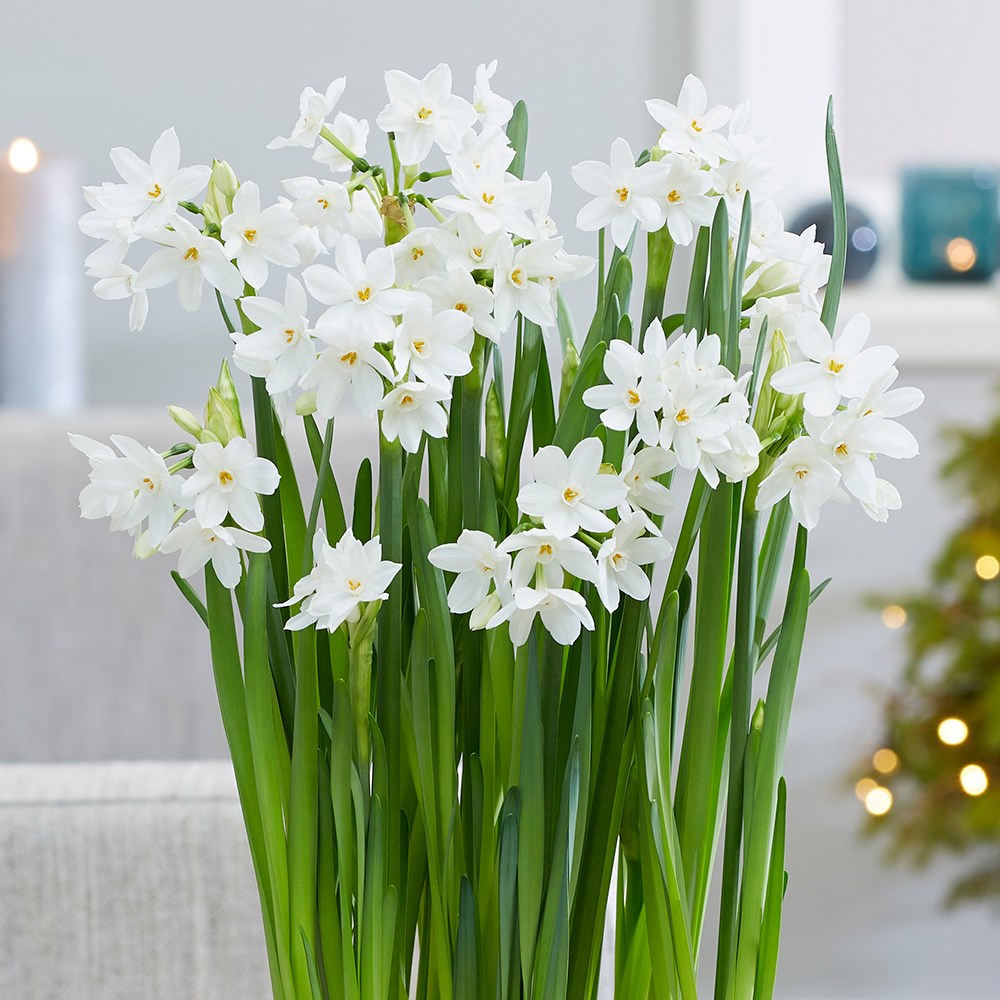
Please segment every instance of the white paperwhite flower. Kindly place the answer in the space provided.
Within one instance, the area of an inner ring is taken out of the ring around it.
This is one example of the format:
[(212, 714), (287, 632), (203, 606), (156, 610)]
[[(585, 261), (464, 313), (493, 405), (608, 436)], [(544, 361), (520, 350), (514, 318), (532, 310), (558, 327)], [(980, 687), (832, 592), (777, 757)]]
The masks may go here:
[(472, 318), (465, 313), (455, 309), (434, 313), (429, 298), (422, 296), (404, 312), (400, 325), (395, 330), (394, 355), (397, 373), (401, 377), (407, 375), (418, 378), (425, 382), (448, 386), (448, 378), (467, 374), (472, 368), (470, 356), (474, 337)]
[(129, 329), (134, 332), (142, 329), (148, 316), (148, 295), (145, 289), (137, 284), (138, 274), (131, 266), (121, 263), (96, 282), (93, 290), (97, 297), (104, 300), (130, 299), (129, 316)]
[(698, 468), (702, 457), (703, 442), (719, 438), (730, 428), (731, 420), (722, 405), (722, 399), (732, 387), (729, 383), (717, 380), (710, 380), (700, 385), (691, 372), (682, 368), (666, 396), (660, 430), (660, 444), (675, 451), (680, 467), (691, 470)]
[(795, 363), (775, 373), (771, 380), (772, 387), (786, 394), (803, 394), (803, 405), (806, 411), (818, 416), (833, 414), (842, 397), (856, 398), (862, 395), (891, 369), (898, 356), (894, 348), (882, 346), (863, 349), (870, 333), (870, 321), (864, 313), (856, 315), (849, 320), (835, 342), (821, 322), (809, 313), (796, 326), (797, 344), (809, 360)]
[(589, 407), (601, 410), (601, 422), (611, 430), (626, 431), (636, 424), (639, 436), (644, 443), (651, 445), (657, 442), (660, 431), (657, 411), (663, 406), (666, 390), (660, 379), (661, 357), (654, 346), (640, 354), (627, 342), (617, 339), (612, 341), (604, 356), (603, 367), (610, 384), (589, 387), (583, 394), (583, 401)]
[(661, 376), (669, 389), (686, 376), (691, 376), (699, 387), (712, 383), (716, 385), (721, 397), (736, 389), (736, 382), (728, 368), (721, 364), (721, 340), (717, 334), (707, 334), (699, 340), (698, 332), (694, 330), (676, 338), (668, 348), (659, 322), (654, 320), (646, 334), (646, 344), (653, 343), (654, 349), (661, 354)]
[(722, 438), (701, 442), (701, 455), (699, 470), (713, 488), (718, 484), (718, 473), (724, 474), (729, 482), (742, 482), (749, 478), (758, 468), (761, 443), (755, 430), (747, 421), (749, 406), (744, 397), (732, 397), (720, 407), (733, 419)]
[(719, 104), (709, 109), (706, 89), (700, 79), (689, 74), (684, 80), (676, 105), (660, 99), (646, 100), (647, 110), (663, 129), (658, 144), (665, 151), (679, 153), (693, 153), (714, 167), (721, 158), (733, 159), (737, 153), (730, 142), (718, 131), (731, 119), (732, 110)]
[(595, 231), (609, 226), (613, 241), (618, 248), (625, 250), (637, 222), (644, 231), (656, 230), (664, 224), (665, 208), (661, 192), (671, 168), (663, 162), (649, 162), (637, 167), (630, 144), (621, 136), (612, 142), (609, 165), (598, 161), (583, 161), (572, 168), (573, 180), (594, 199), (582, 208), (577, 217), (577, 227), (584, 231)]
[(733, 159), (724, 161), (712, 171), (712, 188), (726, 199), (730, 211), (731, 231), (734, 235), (738, 233), (745, 195), (749, 192), (752, 200), (753, 214), (756, 215), (758, 205), (777, 191), (779, 187), (773, 178), (773, 168), (757, 156), (756, 144), (746, 136), (741, 136), (735, 141), (731, 139), (739, 154)]
[(323, 94), (310, 87), (305, 87), (300, 96), (299, 107), (300, 113), (289, 137), (277, 137), (268, 144), (269, 149), (285, 148), (291, 146), (313, 147), (327, 118), (331, 114), (346, 87), (346, 78), (335, 79)]
[(626, 450), (620, 476), (627, 489), (627, 495), (618, 508), (620, 517), (625, 517), (632, 508), (662, 516), (674, 508), (674, 500), (668, 487), (656, 480), (677, 466), (676, 454), (657, 446), (638, 449), (639, 439), (635, 437)]
[(924, 395), (919, 389), (908, 387), (892, 389), (892, 384), (898, 376), (898, 371), (894, 367), (876, 381), (865, 395), (847, 404), (847, 412), (863, 418), (876, 413), (883, 418), (867, 432), (867, 442), (873, 452), (897, 459), (906, 459), (914, 457), (919, 453), (919, 447), (916, 439), (911, 432), (893, 418), (904, 415), (915, 410), (923, 403)]
[(493, 585), (509, 599), (507, 592), (511, 561), (507, 552), (498, 547), (493, 537), (483, 531), (464, 529), (456, 543), (443, 544), (432, 549), (428, 556), (431, 564), (445, 571), (457, 574), (448, 594), (449, 609), (455, 614), (464, 614), (482, 606)]
[(425, 432), (429, 437), (441, 438), (447, 434), (447, 413), (442, 403), (450, 398), (450, 388), (431, 384), (409, 381), (398, 385), (387, 394), (381, 403), (382, 417), (382, 431), (387, 441), (399, 440), (406, 451), (413, 453), (418, 450), (421, 438)]
[(375, 348), (371, 335), (360, 326), (326, 326), (320, 323), (313, 332), (316, 338), (328, 345), (302, 377), (301, 384), (303, 388), (316, 390), (317, 412), (326, 419), (331, 419), (338, 415), (345, 401), (349, 401), (361, 415), (370, 418), (376, 415), (383, 398), (383, 378), (391, 382), (395, 377), (389, 360)]
[(476, 171), (484, 168), (490, 171), (506, 171), (516, 155), (503, 128), (496, 126), (486, 126), (477, 134), (473, 129), (464, 133), (460, 150), (449, 155), (449, 165), (459, 162)]
[(265, 378), (268, 392), (273, 395), (286, 391), (295, 385), (316, 361), (316, 350), (308, 323), (306, 293), (298, 280), (288, 274), (283, 302), (257, 296), (246, 296), (241, 301), (242, 312), (261, 329), (248, 335), (232, 334), (235, 344), (234, 361), (241, 370), (252, 376)]
[(315, 229), (323, 246), (329, 249), (334, 247), (342, 235), (349, 234), (360, 240), (376, 238), (381, 235), (382, 220), (378, 210), (366, 189), (349, 192), (347, 186), (339, 182), (304, 176), (282, 181), (285, 191), (293, 199), (292, 210), (301, 223)]
[(278, 487), (279, 475), (273, 463), (256, 455), (250, 442), (244, 438), (234, 438), (224, 446), (217, 442), (204, 442), (196, 446), (192, 459), (195, 470), (183, 485), (183, 496), (194, 499), (195, 516), (202, 527), (212, 528), (222, 523), (229, 514), (242, 527), (249, 531), (259, 531), (264, 523), (258, 496), (272, 494)]
[(345, 234), (337, 243), (335, 251), (336, 269), (323, 265), (313, 265), (305, 269), (303, 276), (308, 292), (320, 302), (329, 306), (321, 321), (322, 325), (344, 327), (360, 324), (379, 342), (392, 340), (396, 328), (391, 317), (400, 315), (421, 296), (415, 292), (394, 288), (395, 268), (392, 251), (389, 247), (379, 247), (363, 259), (357, 238)]
[[(336, 138), (357, 157), (363, 157), (366, 151), (369, 132), (369, 123), (365, 120), (360, 120), (340, 111), (334, 119), (331, 130)], [(340, 149), (328, 142), (317, 142), (313, 155), (314, 160), (327, 166), (334, 172), (350, 172), (353, 168), (353, 160), (345, 155)]]
[(503, 606), (487, 623), (487, 627), (494, 628), (506, 621), (510, 622), (509, 633), (513, 646), (520, 647), (527, 639), (533, 622), (536, 616), (540, 617), (543, 625), (559, 645), (570, 646), (578, 639), (582, 626), (593, 631), (594, 623), (583, 597), (577, 592), (562, 588), (539, 588), (523, 587), (514, 591), (512, 600)]
[(463, 134), (479, 119), (476, 110), (467, 102), (451, 93), (452, 84), (451, 69), (443, 62), (419, 80), (401, 71), (395, 70), (385, 72), (385, 83), (389, 101), (377, 118), (378, 127), (394, 134), (399, 157), (404, 164), (411, 165), (418, 164), (426, 158), (435, 143), (444, 153), (452, 153), (460, 148)]
[(878, 522), (883, 523), (887, 521), (890, 511), (901, 509), (901, 497), (896, 487), (891, 483), (878, 477), (876, 481), (875, 498), (872, 503), (862, 502), (862, 508), (869, 517)]
[(95, 441), (76, 435), (70, 435), (70, 442), (91, 460), (91, 484), (80, 494), (81, 514), (86, 519), (111, 517), (111, 529), (132, 532), (146, 519), (150, 546), (157, 547), (173, 526), (175, 507), (181, 505), (181, 479), (170, 473), (162, 456), (127, 436), (112, 434), (111, 441), (123, 457)]
[(500, 331), (506, 331), (519, 311), (525, 318), (543, 327), (554, 326), (556, 321), (551, 279), (577, 274), (577, 265), (567, 256), (561, 256), (562, 238), (539, 240), (519, 247), (516, 252), (510, 240), (499, 243), (494, 269), (493, 288), (495, 302), (494, 315)]
[(435, 311), (456, 310), (471, 317), (475, 331), (493, 342), (499, 341), (501, 331), (493, 316), (494, 298), (490, 289), (475, 282), (470, 272), (460, 267), (453, 267), (443, 275), (437, 274), (423, 279), (417, 285), (416, 290), (428, 296)]
[(660, 162), (668, 165), (669, 170), (661, 184), (663, 195), (662, 205), (668, 230), (675, 243), (680, 246), (686, 246), (691, 242), (698, 228), (711, 224), (718, 199), (705, 194), (711, 188), (711, 176), (709, 172), (700, 168), (683, 156), (674, 156)]
[(497, 249), (501, 242), (507, 242), (510, 238), (501, 230), (486, 235), (469, 214), (459, 214), (450, 222), (433, 231), (433, 242), (447, 262), (447, 269), (460, 268), (470, 272), (477, 269), (488, 269), (493, 267), (497, 256)]
[(459, 194), (438, 198), (435, 205), (442, 211), (469, 215), (485, 234), (503, 231), (528, 239), (536, 237), (536, 228), (527, 213), (536, 197), (532, 185), (514, 177), (503, 168), (485, 163), (479, 168), (461, 156), (450, 156), (447, 161), (452, 170), (451, 182)]
[(807, 433), (822, 449), (825, 458), (837, 469), (846, 490), (864, 504), (874, 504), (876, 499), (876, 475), (873, 460), (876, 450), (868, 437), (881, 421), (881, 415), (873, 412), (863, 416), (844, 410), (826, 418), (805, 414), (805, 424)]
[(650, 593), (650, 583), (648, 575), (639, 567), (664, 560), (673, 548), (666, 539), (653, 535), (645, 536), (648, 520), (643, 514), (635, 513), (625, 517), (615, 525), (612, 535), (602, 545), (597, 556), (598, 573), (597, 589), (602, 602), (609, 611), (615, 611), (619, 605), (621, 592), (637, 600), (646, 600)]
[(175, 216), (171, 224), (173, 228), (161, 230), (153, 238), (164, 247), (153, 253), (140, 270), (135, 280), (140, 287), (150, 289), (162, 287), (176, 280), (181, 305), (189, 311), (194, 311), (200, 306), (204, 280), (232, 299), (240, 297), (244, 290), (244, 279), (229, 259), (218, 241), (202, 233), (186, 220)]
[(360, 618), (362, 604), (387, 599), (386, 589), (401, 569), (401, 564), (383, 560), (379, 535), (362, 544), (349, 527), (336, 546), (329, 546), (323, 530), (318, 530), (313, 540), (314, 566), (312, 572), (295, 584), (293, 595), (286, 605), (301, 603), (301, 610), (286, 623), (286, 630), (299, 630), (313, 625), (333, 632), (345, 622), (354, 623)]
[(564, 581), (564, 571), (579, 579), (597, 583), (597, 566), (593, 555), (588, 547), (581, 541), (573, 537), (562, 538), (545, 529), (530, 529), (514, 533), (499, 545), (504, 552), (517, 552), (511, 572), (511, 585), (515, 588), (535, 585), (537, 574), (541, 577), (540, 583), (549, 588), (563, 587)]
[(487, 65), (483, 64), (477, 66), (473, 91), (473, 106), (480, 120), (485, 127), (497, 126), (501, 127), (507, 124), (513, 113), (513, 104), (508, 100), (492, 92), (490, 81), (496, 72), (498, 63), (495, 59)]
[(80, 217), (78, 224), (81, 231), (86, 236), (103, 241), (100, 246), (86, 257), (85, 266), (89, 276), (102, 277), (111, 273), (123, 262), (132, 243), (138, 241), (141, 237), (131, 216), (111, 211), (101, 204), (100, 197), (103, 191), (115, 188), (113, 184), (106, 183), (102, 186), (87, 186), (83, 188), (84, 197), (93, 210)]
[(792, 441), (760, 485), (756, 500), (756, 510), (762, 510), (772, 506), (785, 496), (789, 496), (793, 515), (798, 522), (810, 530), (817, 525), (822, 505), (833, 496), (839, 485), (840, 473), (824, 456), (821, 448), (811, 437), (803, 436)]
[(175, 130), (171, 128), (162, 132), (152, 149), (149, 162), (144, 161), (131, 150), (124, 147), (116, 147), (111, 150), (111, 160), (125, 183), (103, 185), (98, 196), (98, 202), (107, 210), (113, 213), (138, 219), (146, 228), (156, 228), (167, 224), (176, 211), (180, 201), (192, 200), (205, 188), (211, 174), (211, 167), (199, 165), (180, 168), (180, 144)]
[(819, 312), (818, 290), (827, 283), (832, 258), (825, 253), (823, 244), (816, 242), (816, 226), (810, 226), (800, 235), (781, 232), (772, 236), (767, 249), (769, 254), (758, 268), (748, 268), (744, 289), (745, 297), (755, 299), (763, 296), (788, 295), (796, 297), (811, 311)]
[(191, 518), (175, 527), (161, 544), (160, 551), (167, 554), (179, 551), (178, 572), (185, 580), (201, 570), (210, 560), (220, 584), (230, 589), (235, 588), (242, 575), (242, 562), (239, 551), (266, 552), (271, 548), (270, 542), (264, 537), (233, 527), (203, 527), (196, 518)]
[(604, 450), (598, 438), (587, 438), (580, 442), (568, 457), (559, 447), (552, 445), (544, 447), (535, 454), (532, 467), (536, 481), (522, 486), (517, 498), (518, 507), (524, 514), (542, 519), (545, 528), (561, 539), (569, 537), (581, 529), (601, 533), (612, 530), (613, 524), (604, 511), (615, 508), (627, 493), (624, 483), (616, 476), (600, 472)]
[(396, 283), (401, 286), (411, 286), (432, 275), (439, 275), (445, 268), (445, 258), (438, 248), (435, 229), (428, 227), (420, 227), (411, 231), (401, 240), (392, 247), (396, 271)]
[(558, 236), (558, 226), (550, 214), (552, 187), (551, 176), (545, 171), (534, 184), (535, 198), (530, 207), (531, 219), (539, 239), (552, 239)]
[(297, 267), (301, 261), (294, 240), (299, 228), (299, 222), (288, 205), (277, 204), (262, 210), (258, 185), (248, 181), (240, 186), (233, 198), (232, 213), (221, 220), (221, 233), (226, 253), (236, 261), (237, 266), (247, 283), (259, 290), (267, 280), (269, 262), (286, 267)]

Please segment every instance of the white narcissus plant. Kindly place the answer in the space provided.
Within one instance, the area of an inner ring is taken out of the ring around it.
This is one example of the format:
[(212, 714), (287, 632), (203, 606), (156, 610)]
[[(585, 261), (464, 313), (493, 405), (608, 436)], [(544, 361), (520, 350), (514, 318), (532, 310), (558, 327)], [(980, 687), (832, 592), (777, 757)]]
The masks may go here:
[[(861, 314), (836, 329), (847, 234), (832, 115), (826, 125), (835, 225), (831, 246), (785, 228), (773, 172), (746, 109), (713, 105), (698, 78), (687, 76), (675, 101), (648, 100), (654, 126), (575, 166), (578, 232), (562, 234), (552, 213), (555, 173), (526, 174), (527, 108), (501, 95), (496, 61), (481, 63), (463, 84), (444, 63), (421, 76), (390, 69), (376, 129), (345, 102), (346, 79), (302, 91), (292, 131), (268, 144), (288, 161), (278, 193), (241, 179), (225, 161), (183, 166), (176, 132), (163, 131), (147, 161), (123, 147), (111, 152), (118, 179), (86, 187), (81, 230), (96, 243), (83, 264), (99, 299), (128, 303), (130, 329), (155, 321), (155, 290), (173, 283), (188, 310), (210, 301), (230, 336), (231, 362), (251, 383), (242, 403), (226, 357), (202, 413), (168, 407), (184, 438), (160, 450), (116, 434), (109, 444), (71, 434), (90, 467), (80, 514), (131, 535), (134, 557), (178, 554), (174, 582), (205, 624), (258, 886), (274, 1000), (314, 997), (591, 997), (602, 974), (602, 919), (618, 869), (617, 995), (695, 998), (705, 954), (715, 956), (718, 995), (772, 1000), (784, 869), (783, 745), (809, 606), (822, 590), (809, 581), (806, 543), (828, 500), (850, 501), (881, 522), (903, 502), (886, 469), (919, 449), (900, 419), (922, 403), (919, 390), (897, 387), (896, 350), (868, 344), (870, 322)], [(595, 272), (596, 306), (581, 324), (564, 296), (564, 285)], [(718, 940), (702, 950), (708, 898), (719, 899)], [(354, 468), (345, 467), (369, 439), (378, 446)]]

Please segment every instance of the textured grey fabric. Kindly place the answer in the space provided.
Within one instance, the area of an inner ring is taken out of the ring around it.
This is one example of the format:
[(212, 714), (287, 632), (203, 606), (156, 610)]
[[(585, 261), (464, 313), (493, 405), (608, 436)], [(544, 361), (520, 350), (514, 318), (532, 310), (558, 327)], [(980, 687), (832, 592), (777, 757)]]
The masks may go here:
[[(0, 490), (0, 762), (225, 758), (228, 754), (217, 706), (205, 629), (169, 579), (177, 557), (156, 556), (142, 563), (131, 558), (131, 539), (123, 533), (109, 534), (106, 522), (80, 520), (77, 498), (90, 470), (86, 459), (66, 439), (68, 429), (104, 441), (117, 432), (164, 450), (184, 436), (161, 409), (88, 412), (61, 416), (0, 410), (0, 460), (5, 474)], [(373, 448), (371, 421), (339, 419), (333, 460), (348, 503), (359, 461)], [(311, 494), (311, 467), (302, 436), (292, 436), (291, 445), (307, 499)]]
[(168, 1000), (195, 998), (199, 1000), (266, 1000), (270, 993), (257, 895), (231, 768), (227, 762), (0, 766), (0, 997), (22, 1000)]

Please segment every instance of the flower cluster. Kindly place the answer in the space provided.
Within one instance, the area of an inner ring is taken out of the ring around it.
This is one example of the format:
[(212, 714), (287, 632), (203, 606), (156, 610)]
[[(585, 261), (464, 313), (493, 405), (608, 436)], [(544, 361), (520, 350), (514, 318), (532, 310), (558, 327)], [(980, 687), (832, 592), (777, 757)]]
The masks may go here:
[[(233, 589), (243, 575), (240, 551), (267, 552), (271, 544), (258, 533), (264, 526), (259, 497), (276, 491), (280, 475), (272, 463), (255, 455), (251, 442), (236, 436), (225, 445), (210, 439), (193, 447), (183, 445), (162, 454), (120, 434), (110, 439), (117, 450), (85, 436), (70, 434), (71, 444), (89, 458), (91, 469), (89, 482), (80, 495), (81, 515), (88, 519), (110, 518), (111, 531), (125, 531), (135, 537), (135, 553), (144, 557), (154, 552), (179, 553), (178, 572), (187, 579), (211, 561), (220, 582)], [(168, 468), (165, 458), (185, 455), (176, 465)], [(187, 479), (180, 475), (180, 470), (194, 467)], [(180, 520), (190, 509), (194, 516), (184, 521)]]

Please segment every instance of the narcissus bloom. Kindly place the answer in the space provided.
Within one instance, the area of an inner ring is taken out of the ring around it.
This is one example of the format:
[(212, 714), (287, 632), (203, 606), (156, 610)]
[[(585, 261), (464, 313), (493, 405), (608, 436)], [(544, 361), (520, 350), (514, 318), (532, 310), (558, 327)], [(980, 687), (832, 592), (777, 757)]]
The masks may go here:
[(485, 127), (501, 127), (507, 124), (513, 113), (513, 104), (508, 100), (493, 92), (490, 82), (497, 69), (498, 63), (496, 59), (487, 64), (480, 64), (476, 69), (473, 93), (473, 106), (480, 120)]
[(646, 535), (648, 520), (643, 514), (635, 513), (624, 518), (616, 524), (611, 536), (602, 545), (597, 556), (598, 571), (597, 589), (603, 603), (610, 612), (618, 608), (621, 592), (637, 600), (646, 600), (650, 593), (650, 581), (646, 573), (639, 567), (663, 560), (669, 555), (672, 547), (666, 539), (653, 535)]
[(382, 416), (382, 431), (387, 441), (399, 440), (405, 450), (413, 454), (418, 450), (421, 438), (425, 432), (429, 437), (441, 438), (447, 434), (447, 413), (442, 403), (450, 398), (451, 394), (449, 387), (410, 381), (398, 385), (387, 394), (381, 404)]
[(200, 570), (210, 561), (221, 584), (230, 589), (236, 587), (242, 575), (242, 562), (239, 551), (266, 552), (271, 548), (270, 542), (264, 537), (233, 527), (216, 526), (205, 528), (194, 517), (174, 527), (160, 547), (160, 551), (167, 554), (179, 551), (178, 572), (182, 578), (188, 578)]
[(313, 625), (333, 632), (345, 622), (354, 623), (359, 619), (362, 605), (387, 598), (386, 590), (401, 568), (401, 564), (382, 559), (380, 539), (377, 535), (362, 545), (349, 527), (335, 546), (330, 546), (321, 528), (313, 538), (314, 567), (311, 573), (295, 584), (292, 598), (284, 606), (301, 603), (300, 612), (287, 621), (286, 629), (299, 630)]
[(583, 596), (577, 592), (563, 588), (541, 588), (523, 587), (514, 591), (512, 600), (503, 606), (488, 622), (487, 627), (494, 628), (506, 621), (510, 621), (509, 634), (514, 647), (519, 647), (527, 640), (534, 618), (539, 617), (543, 626), (559, 644), (568, 646), (576, 642), (582, 627), (593, 631), (594, 623)]
[(406, 310), (396, 331), (393, 351), (398, 375), (415, 377), (425, 382), (448, 387), (448, 378), (466, 375), (472, 368), (470, 356), (474, 335), (472, 319), (467, 313), (453, 309), (434, 313), (429, 298), (422, 296)]
[(660, 432), (657, 411), (663, 406), (666, 390), (660, 378), (660, 357), (653, 349), (641, 353), (624, 341), (616, 339), (612, 342), (604, 356), (603, 365), (609, 384), (592, 386), (585, 390), (582, 401), (589, 407), (601, 410), (601, 422), (611, 430), (626, 431), (635, 423), (642, 441), (649, 445), (656, 444)]
[(840, 483), (840, 474), (836, 467), (825, 457), (821, 448), (811, 437), (805, 436), (793, 440), (760, 485), (756, 501), (756, 509), (762, 510), (772, 506), (785, 496), (789, 496), (793, 515), (798, 522), (810, 530), (817, 525), (822, 505), (834, 495)]
[(511, 575), (511, 583), (514, 588), (534, 585), (537, 574), (545, 587), (562, 587), (564, 583), (564, 571), (580, 580), (597, 582), (597, 566), (593, 555), (587, 545), (575, 538), (560, 538), (551, 532), (543, 529), (530, 529), (512, 534), (500, 544), (500, 548), (506, 552), (516, 552)]
[(733, 159), (738, 154), (729, 140), (718, 132), (732, 118), (731, 108), (719, 105), (709, 108), (706, 89), (699, 78), (689, 74), (684, 80), (676, 105), (660, 99), (646, 100), (647, 110), (663, 129), (658, 144), (665, 151), (679, 153), (693, 153), (713, 167), (722, 158)]
[(587, 438), (579, 443), (568, 456), (556, 445), (545, 446), (536, 453), (532, 466), (536, 481), (522, 486), (517, 498), (517, 505), (524, 514), (542, 519), (546, 528), (559, 538), (568, 538), (581, 529), (602, 533), (612, 530), (613, 523), (604, 511), (612, 509), (625, 497), (627, 491), (623, 482), (616, 476), (601, 472), (603, 448), (598, 438)]
[(483, 531), (464, 529), (456, 543), (441, 544), (430, 551), (428, 558), (431, 564), (445, 571), (457, 574), (448, 594), (449, 609), (456, 614), (463, 614), (471, 611), (481, 605), (494, 585), (501, 591), (507, 587), (511, 562), (509, 554), (498, 547), (493, 537)]
[(248, 284), (258, 290), (267, 282), (269, 262), (285, 267), (297, 267), (300, 263), (300, 256), (294, 240), (300, 225), (288, 204), (276, 204), (262, 210), (259, 188), (252, 182), (243, 182), (233, 198), (232, 213), (221, 221), (221, 233), (227, 255), (235, 259), (237, 267)]
[(461, 267), (453, 267), (444, 274), (436, 274), (423, 279), (417, 284), (416, 289), (428, 296), (435, 311), (456, 310), (471, 317), (475, 331), (493, 342), (498, 342), (500, 337), (499, 326), (493, 316), (494, 296), (490, 289), (477, 283), (469, 272)]
[(277, 489), (280, 476), (272, 462), (256, 455), (250, 442), (244, 438), (234, 438), (224, 446), (217, 442), (204, 442), (196, 446), (192, 459), (195, 470), (184, 484), (183, 493), (185, 497), (194, 499), (194, 511), (199, 523), (205, 528), (214, 528), (230, 516), (242, 527), (250, 531), (259, 531), (264, 524), (258, 494), (269, 495)]
[(163, 247), (153, 253), (140, 270), (136, 282), (141, 288), (154, 289), (176, 281), (181, 304), (189, 311), (194, 311), (200, 306), (204, 280), (229, 297), (237, 298), (243, 294), (244, 280), (218, 241), (203, 234), (185, 219), (175, 216), (171, 223), (173, 228), (160, 230), (154, 238)]
[(388, 359), (376, 349), (371, 335), (361, 327), (326, 326), (320, 323), (313, 332), (317, 339), (328, 345), (302, 377), (301, 384), (303, 388), (316, 390), (316, 407), (321, 416), (331, 419), (339, 413), (345, 402), (349, 402), (362, 416), (371, 418), (376, 415), (383, 398), (384, 379), (391, 382), (395, 375)]
[(327, 118), (331, 114), (346, 87), (346, 78), (335, 79), (323, 94), (310, 87), (305, 88), (300, 95), (300, 114), (289, 137), (277, 137), (268, 144), (269, 149), (284, 148), (290, 146), (313, 147)]
[(155, 228), (167, 224), (176, 211), (180, 201), (192, 200), (205, 188), (211, 174), (211, 168), (203, 165), (180, 168), (180, 145), (175, 129), (171, 128), (162, 132), (152, 149), (149, 162), (144, 161), (131, 150), (124, 147), (115, 147), (111, 152), (111, 160), (125, 183), (104, 185), (97, 196), (98, 203), (112, 213), (137, 219), (147, 228)]
[(795, 363), (775, 373), (771, 379), (772, 387), (785, 394), (803, 394), (803, 405), (806, 411), (817, 416), (832, 415), (843, 397), (850, 399), (860, 397), (892, 368), (898, 356), (893, 347), (879, 346), (863, 349), (870, 333), (870, 320), (862, 313), (850, 318), (835, 342), (816, 315), (806, 313), (797, 324), (795, 330), (797, 345), (809, 360)]
[(419, 80), (403, 72), (393, 70), (385, 73), (385, 83), (389, 101), (377, 118), (378, 127), (394, 134), (399, 157), (404, 164), (413, 165), (425, 159), (435, 144), (445, 153), (452, 153), (460, 148), (463, 134), (478, 120), (478, 113), (468, 102), (452, 94), (452, 80), (450, 67), (442, 63)]
[[(369, 123), (365, 120), (359, 120), (340, 111), (336, 116), (330, 130), (337, 139), (357, 157), (363, 157), (366, 151), (369, 132)], [(327, 165), (333, 172), (350, 172), (353, 168), (353, 161), (334, 145), (326, 141), (317, 143), (313, 155), (315, 161)]]

